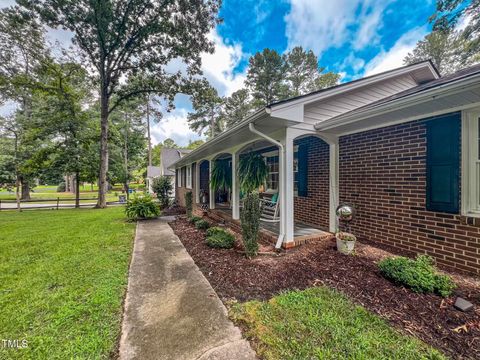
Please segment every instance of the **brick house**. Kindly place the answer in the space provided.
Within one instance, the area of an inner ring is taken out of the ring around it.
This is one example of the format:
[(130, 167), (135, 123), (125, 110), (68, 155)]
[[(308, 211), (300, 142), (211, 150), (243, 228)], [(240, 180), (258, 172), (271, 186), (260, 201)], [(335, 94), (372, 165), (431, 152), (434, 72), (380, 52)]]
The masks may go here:
[[(177, 176), (177, 200), (183, 205), (185, 192), (192, 191), (196, 208), (208, 209), (211, 216), (221, 218), (238, 227), (240, 197), (236, 167), (241, 156), (250, 150), (262, 153), (269, 168), (269, 173), (265, 186), (260, 190), (267, 196), (278, 194), (279, 209), (278, 222), (264, 222), (262, 235), (272, 238), (278, 246), (288, 248), (309, 240), (331, 235), (338, 227), (334, 209), (342, 202), (355, 205), (356, 214), (351, 231), (360, 238), (414, 252), (429, 254), (445, 265), (480, 274), (480, 64), (441, 78), (431, 62), (426, 61), (346, 83), (309, 94), (272, 104), (258, 111), (173, 164)], [(227, 161), (232, 171), (232, 189), (220, 192), (209, 187), (209, 176), (217, 161)]]

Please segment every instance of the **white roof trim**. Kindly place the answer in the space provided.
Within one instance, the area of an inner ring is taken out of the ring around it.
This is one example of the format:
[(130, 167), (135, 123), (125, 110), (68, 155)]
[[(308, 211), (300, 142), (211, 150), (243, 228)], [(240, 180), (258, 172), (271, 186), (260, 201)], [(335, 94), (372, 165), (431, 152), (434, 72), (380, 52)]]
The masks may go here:
[(431, 71), (432, 75), (436, 80), (440, 77), (428, 60), (417, 64), (408, 66), (367, 77), (351, 83), (352, 84), (347, 83), (343, 86), (335, 87), (329, 90), (328, 88), (323, 91), (304, 96), (276, 104), (271, 105), (272, 111), (301, 104), (304, 105), (353, 90), (359, 88), (395, 77), (403, 75), (410, 74), (419, 69), (426, 68)]
[(352, 123), (367, 119), (370, 117), (409, 106), (424, 102), (431, 97), (437, 97), (456, 90), (462, 90), (471, 86), (473, 87), (478, 85), (480, 74), (476, 74), (466, 80), (464, 79), (460, 79), (428, 89), (399, 98), (364, 110), (360, 109), (326, 120), (319, 122), (315, 124), (315, 129), (323, 131), (334, 129), (335, 127)]

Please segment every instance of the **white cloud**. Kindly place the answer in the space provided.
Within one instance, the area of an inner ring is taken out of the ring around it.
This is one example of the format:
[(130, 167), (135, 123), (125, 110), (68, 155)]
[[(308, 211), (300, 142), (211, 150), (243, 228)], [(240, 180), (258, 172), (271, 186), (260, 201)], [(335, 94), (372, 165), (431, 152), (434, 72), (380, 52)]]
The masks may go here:
[(426, 26), (415, 28), (406, 33), (398, 39), (396, 43), (387, 51), (383, 50), (365, 65), (365, 76), (372, 75), (403, 66), (403, 60), (407, 54), (415, 48), (417, 42), (423, 38), (428, 32)]
[[(240, 44), (230, 45), (226, 44), (221, 36), (215, 31), (209, 34), (209, 38), (215, 43), (215, 54), (202, 54), (202, 68), (204, 75), (221, 96), (226, 96), (243, 87), (246, 74), (235, 72), (235, 69), (245, 55)], [(187, 145), (190, 140), (195, 140), (203, 138), (189, 128), (187, 121), (187, 115), (191, 108), (191, 104), (187, 95), (178, 95), (175, 100), (176, 109), (170, 113), (166, 113), (160, 123), (152, 125), (152, 142), (156, 144), (168, 138), (173, 138), (178, 145)], [(169, 65), (169, 71), (176, 71), (179, 69), (185, 69), (185, 65), (179, 60), (174, 60)]]
[(340, 47), (347, 42), (351, 42), (354, 48), (361, 48), (369, 44), (374, 44), (379, 41), (378, 32), (382, 25), (382, 13), (390, 1), (372, 0), (363, 1), (359, 0), (291, 0), (291, 11), (285, 16), (286, 26), (286, 32), (289, 48), (298, 45), (311, 49), (321, 57), (322, 52), (331, 47)]
[(188, 126), (186, 118), (187, 118), (188, 109), (180, 108), (169, 113), (165, 114), (162, 120), (157, 124), (153, 124), (151, 131), (152, 135), (152, 142), (156, 144), (163, 141), (168, 138), (172, 138), (178, 145), (184, 146), (188, 144), (189, 140), (196, 140), (202, 138), (191, 130)]
[(216, 31), (211, 32), (208, 37), (215, 43), (215, 52), (212, 54), (206, 54), (202, 55), (202, 67), (205, 76), (214, 87), (216, 88), (220, 95), (229, 95), (233, 92), (242, 88), (245, 78), (245, 73), (236, 73), (235, 69), (243, 58), (244, 56), (241, 45), (237, 44), (233, 45), (227, 45), (221, 36), (220, 37)]

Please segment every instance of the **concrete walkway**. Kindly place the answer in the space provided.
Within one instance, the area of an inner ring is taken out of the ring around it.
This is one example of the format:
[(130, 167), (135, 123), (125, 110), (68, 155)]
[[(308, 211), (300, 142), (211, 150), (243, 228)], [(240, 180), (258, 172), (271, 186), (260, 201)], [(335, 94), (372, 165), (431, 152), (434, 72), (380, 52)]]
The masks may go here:
[(255, 354), (246, 340), (242, 339), (240, 330), (228, 319), (226, 309), (209, 283), (192, 260), (179, 240), (165, 220), (142, 221), (138, 223), (133, 256), (131, 265), (119, 353), (120, 359), (160, 360), (165, 359), (185, 360), (196, 359), (256, 359)]

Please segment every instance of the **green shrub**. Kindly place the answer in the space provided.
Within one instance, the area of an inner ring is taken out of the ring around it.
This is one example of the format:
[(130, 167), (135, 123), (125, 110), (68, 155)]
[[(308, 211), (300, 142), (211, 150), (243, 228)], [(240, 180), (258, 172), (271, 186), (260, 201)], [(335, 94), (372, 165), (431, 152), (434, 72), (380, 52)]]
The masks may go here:
[(135, 195), (129, 199), (126, 205), (125, 212), (128, 218), (128, 219), (132, 220), (152, 218), (156, 217), (160, 215), (160, 210), (158, 206), (150, 195), (141, 196)]
[(410, 288), (415, 292), (422, 293), (436, 293), (444, 297), (450, 296), (455, 287), (453, 281), (446, 275), (439, 274), (434, 265), (434, 261), (431, 257), (423, 255), (418, 255), (415, 260), (404, 257), (399, 257), (387, 258), (379, 262), (378, 265), (382, 273), (387, 279)]
[(260, 225), (261, 209), (260, 201), (258, 193), (248, 193), (243, 200), (243, 209), (241, 212), (241, 220), (242, 236), (246, 254), (246, 256), (250, 258), (256, 256), (258, 252), (258, 234)]
[(57, 185), (57, 190), (55, 191), (60, 192), (65, 192), (66, 190), (66, 183), (64, 182), (60, 182), (58, 186)]
[(186, 213), (188, 218), (190, 218), (192, 215), (193, 204), (192, 193), (191, 191), (190, 191), (185, 194)]
[(201, 219), (195, 222), (195, 227), (198, 229), (207, 229), (211, 226), (210, 225), (207, 220)]
[(235, 239), (234, 235), (223, 229), (219, 227), (213, 227), (208, 229), (206, 233), (207, 235), (206, 242), (209, 247), (216, 248), (222, 248), (229, 249), (233, 247), (235, 242)]
[(154, 178), (152, 184), (152, 189), (155, 193), (160, 203), (161, 209), (167, 208), (170, 204), (170, 195), (173, 189), (172, 181), (169, 177), (165, 176), (159, 176), (161, 177)]
[(196, 216), (192, 216), (189, 218), (189, 222), (193, 224), (194, 224), (198, 221), (202, 219), (201, 217)]

